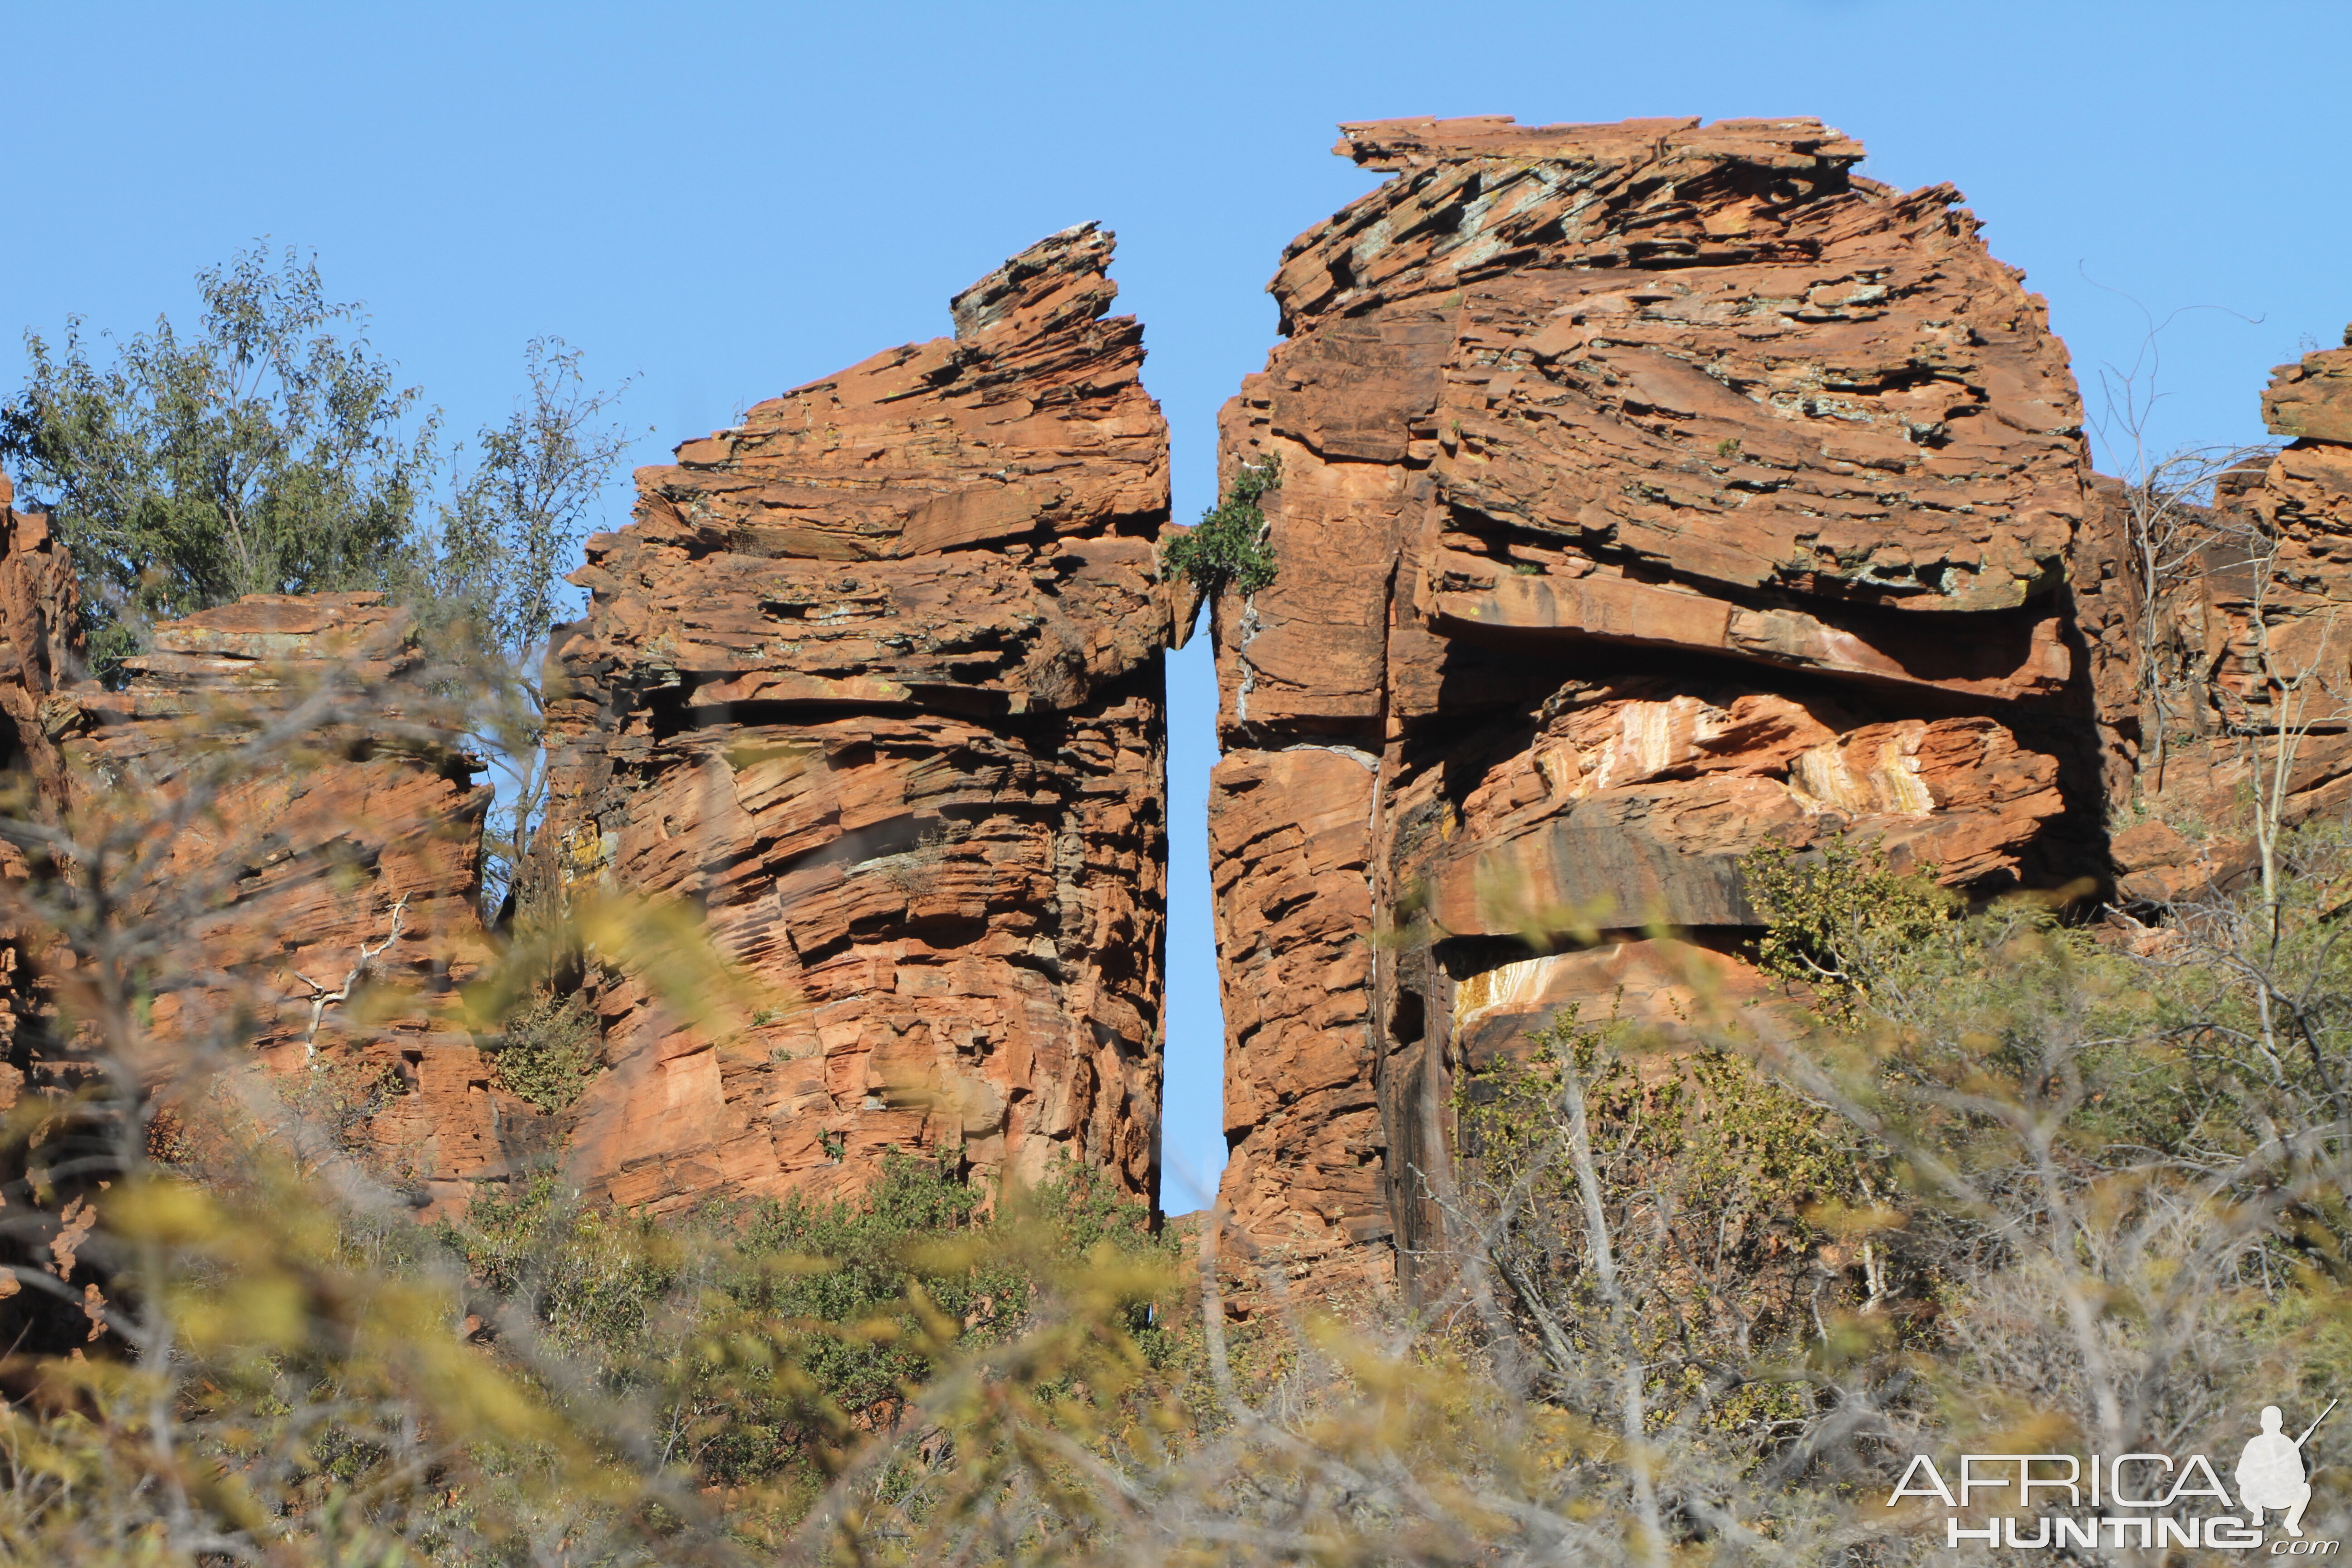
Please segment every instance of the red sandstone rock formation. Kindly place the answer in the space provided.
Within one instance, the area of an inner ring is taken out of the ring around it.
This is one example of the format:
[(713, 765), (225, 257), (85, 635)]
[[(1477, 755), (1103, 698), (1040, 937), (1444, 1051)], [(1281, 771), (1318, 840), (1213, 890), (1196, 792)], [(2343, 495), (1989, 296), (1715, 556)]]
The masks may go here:
[(2084, 633), (2095, 651), (2100, 725), (2111, 750), (2132, 766), (2111, 784), (2119, 894), (2127, 901), (2160, 904), (2249, 874), (2256, 850), (2241, 822), (2245, 798), (2257, 790), (2289, 824), (2352, 801), (2352, 347), (2315, 353), (2277, 370), (2262, 405), (2270, 430), (2292, 444), (2221, 477), (2210, 508), (2185, 508), (2150, 526), (2144, 503), (2137, 527), (2130, 496), (2118, 482), (2101, 480), (2095, 551), (2102, 577), (2128, 586), (2103, 622), (2085, 617)]
[[(464, 1202), (476, 1180), (506, 1174), (506, 1151), (528, 1137), (537, 1112), (498, 1089), (496, 1075), (468, 1036), (434, 1026), (425, 999), (467, 979), (486, 957), (477, 910), (479, 830), (490, 791), (472, 784), (474, 766), (409, 679), (422, 663), (409, 616), (369, 593), (255, 596), (155, 627), (152, 651), (125, 662), (131, 678), (121, 691), (84, 686), (53, 696), (40, 710), (69, 763), (77, 831), (154, 858), (122, 895), (125, 920), (157, 943), (152, 1033), (166, 1045), (255, 1051), (286, 1075), (317, 1074), (320, 1087), (364, 1110), (365, 1140), (395, 1174), (431, 1200)], [(368, 989), (394, 999), (388, 1018), (373, 1017)]]
[(901, 347), (753, 407), (739, 427), (680, 446), (676, 466), (640, 470), (636, 521), (589, 542), (590, 616), (556, 651), (565, 692), (552, 706), (555, 805), (542, 841), (563, 885), (597, 881), (698, 904), (719, 947), (772, 988), (773, 1005), (719, 1038), (667, 1016), (642, 980), (614, 980), (598, 996), (611, 1068), (581, 1104), (572, 1168), (593, 1194), (667, 1208), (713, 1193), (847, 1192), (872, 1177), (888, 1148), (961, 1161), (981, 1178), (1039, 1176), (1058, 1150), (1106, 1172), (1129, 1194), (1156, 1194), (1165, 804), (1160, 661), (1172, 615), (1154, 555), (1167, 511), (1167, 429), (1140, 382), (1141, 331), (1131, 317), (1109, 318), (1111, 236), (1087, 225), (1048, 237), (954, 299), (955, 337)]
[[(49, 531), (46, 514), (16, 512), (9, 479), (0, 477), (0, 768), (13, 769), (28, 786), (28, 798), (9, 809), (62, 806), (67, 797), (65, 764), (43, 716), (54, 692), (74, 676), (80, 655), (78, 584), (66, 552)], [(14, 1102), (26, 1066), (15, 1046), (18, 1022), (38, 1005), (28, 986), (31, 973), (22, 931), (0, 926), (0, 1110)], [(15, 879), (26, 874), (25, 861), (14, 845), (0, 844), (0, 877)]]
[[(2293, 735), (2289, 818), (2352, 796), (2352, 347), (2281, 368), (2263, 406), (2287, 450), (2229, 476), (2181, 537), (2198, 547), (2151, 582), (2124, 492), (2087, 475), (2063, 350), (1945, 185), (1905, 195), (1853, 174), (1860, 146), (1811, 121), (1528, 128), (1486, 120), (1350, 126), (1340, 149), (1396, 178), (1293, 244), (1274, 283), (1286, 339), (1223, 414), (1223, 464), (1279, 463), (1265, 506), (1276, 580), (1212, 605), (1223, 705), (1209, 826), (1228, 1047), (1226, 1205), (1264, 1251), (1338, 1280), (1380, 1281), (1438, 1233), (1428, 1194), (1449, 1162), (1451, 1092), (1567, 1008), (1672, 1029), (1772, 994), (1739, 951), (1757, 921), (1739, 864), (1758, 845), (1858, 838), (1977, 894), (2104, 870), (2103, 807), (2124, 899), (2158, 904), (2244, 872), (2248, 846), (2219, 824)], [(1062, 1152), (1156, 1197), (1164, 831), (1160, 653), (1195, 613), (1190, 585), (1159, 581), (1168, 446), (1132, 318), (1108, 318), (1110, 237), (1087, 226), (1049, 237), (954, 300), (955, 337), (898, 349), (784, 395), (640, 476), (636, 522), (589, 542), (591, 611), (553, 656), (554, 805), (532, 872), (560, 892), (599, 884), (688, 902), (770, 998), (733, 1029), (672, 1015), (643, 974), (593, 981), (609, 1066), (566, 1123), (572, 1172), (595, 1197), (673, 1209), (710, 1194), (853, 1191), (893, 1148), (1034, 1180)], [(367, 595), (256, 598), (163, 627), (123, 692), (71, 688), (74, 583), (41, 518), (8, 512), (0, 548), (0, 745), (49, 805), (143, 819), (216, 786), (217, 799), (177, 829), (153, 893), (178, 942), (155, 1028), (394, 1086), (369, 1136), (435, 1198), (458, 1199), (542, 1130), (477, 1048), (411, 1007), (379, 1026), (329, 996), (355, 977), (444, 991), (479, 961), (475, 840), (487, 798), (447, 735), (400, 700), (335, 719), (306, 754), (219, 773), (222, 750), (339, 682), (398, 694), (418, 661), (405, 617)]]
[(56, 805), (66, 799), (64, 763), (41, 716), (41, 705), (52, 693), (77, 677), (80, 648), (79, 589), (68, 555), (50, 531), (46, 514), (15, 512), (11, 482), (0, 474), (0, 521), (5, 521), (5, 536), (0, 538), (0, 710), (10, 728), (5, 745), (5, 765), (21, 768), (28, 774), (40, 799)]
[[(1734, 1004), (1762, 994), (1735, 948), (1754, 920), (1737, 864), (1759, 842), (1856, 835), (1972, 890), (2053, 879), (2095, 858), (2096, 836), (2053, 832), (2069, 814), (2095, 815), (2097, 785), (2066, 624), (2071, 547), (2085, 510), (2076, 392), (2040, 302), (1986, 252), (1949, 185), (1904, 194), (1852, 174), (1862, 147), (1811, 121), (1528, 127), (1482, 120), (1348, 126), (1339, 150), (1396, 177), (1293, 242), (1272, 285), (1287, 338), (1223, 415), (1223, 467), (1278, 460), (1281, 484), (1264, 500), (1276, 581), (1214, 605), (1225, 744), (1211, 806), (1228, 1032), (1224, 1201), (1257, 1242), (1337, 1274), (1384, 1272), (1382, 1239), (1431, 1240), (1423, 1179), (1442, 1165), (1452, 1076), (1569, 1002), (1667, 1024), (1700, 992)], [(1591, 952), (1544, 952), (1593, 926), (1618, 932)], [(1654, 919), (1690, 933), (1671, 942), (1632, 934)]]

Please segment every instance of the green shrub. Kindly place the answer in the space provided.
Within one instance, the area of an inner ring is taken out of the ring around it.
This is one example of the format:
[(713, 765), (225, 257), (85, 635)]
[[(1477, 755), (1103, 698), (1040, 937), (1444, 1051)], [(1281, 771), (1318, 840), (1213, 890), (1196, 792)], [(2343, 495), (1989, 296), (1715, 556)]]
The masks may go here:
[(1200, 522), (1187, 534), (1171, 541), (1162, 548), (1162, 573), (1187, 574), (1205, 595), (1214, 596), (1230, 582), (1248, 595), (1270, 585), (1276, 578), (1276, 563), (1265, 535), (1266, 523), (1258, 500), (1280, 483), (1278, 459), (1270, 457), (1259, 464), (1243, 464), (1220, 504), (1205, 510)]
[[(1465, 1194), (1490, 1237), (1490, 1254), (1526, 1317), (1549, 1316), (1561, 1330), (1549, 1373), (1557, 1395), (1574, 1402), (1582, 1362), (1606, 1357), (1606, 1304), (1596, 1292), (1587, 1209), (1562, 1098), (1572, 1079), (1586, 1106), (1595, 1197), (1612, 1237), (1614, 1268), (1634, 1317), (1642, 1357), (1658, 1376), (1652, 1398), (1702, 1428), (1770, 1440), (1771, 1422), (1801, 1419), (1810, 1408), (1799, 1389), (1767, 1379), (1696, 1397), (1707, 1372), (1749, 1358), (1800, 1357), (1822, 1304), (1851, 1310), (1876, 1284), (1876, 1253), (1866, 1253), (1863, 1279), (1825, 1279), (1818, 1251), (1846, 1215), (1867, 1210), (1883, 1173), (1854, 1131), (1743, 1058), (1713, 1046), (1666, 1051), (1622, 1026), (1590, 1026), (1570, 1005), (1546, 1028), (1528, 1036), (1528, 1054), (1464, 1074), (1454, 1100)], [(1760, 1451), (1741, 1451), (1734, 1462), (1752, 1465)]]
[(549, 1113), (559, 1112), (573, 1105), (602, 1062), (602, 1040), (585, 997), (577, 994), (561, 996), (543, 991), (509, 1020), (490, 1055), (503, 1088)]
[(1852, 1023), (1874, 989), (1916, 968), (1935, 947), (1954, 936), (1959, 900), (1934, 882), (1931, 868), (1909, 875), (1891, 868), (1882, 846), (1859, 847), (1840, 837), (1826, 843), (1816, 857), (1801, 858), (1784, 844), (1768, 841), (1739, 862), (1744, 889), (1767, 925), (1755, 948), (1759, 968), (1785, 984), (1811, 988), (1819, 998), (1817, 1016)]
[[(1167, 1260), (1170, 1244), (1150, 1232), (1148, 1208), (1123, 1197), (1097, 1174), (1071, 1165), (1057, 1170), (1034, 1192), (988, 1209), (984, 1191), (935, 1163), (892, 1151), (879, 1180), (856, 1198), (814, 1201), (801, 1194), (660, 1218), (565, 1203), (553, 1178), (543, 1176), (511, 1195), (477, 1198), (464, 1224), (442, 1231), (481, 1287), (526, 1308), (546, 1341), (592, 1369), (605, 1393), (652, 1402), (677, 1432), (676, 1454), (705, 1485), (812, 1487), (859, 1434), (890, 1429), (950, 1355), (961, 1357), (1009, 1341), (1034, 1325), (1057, 1279), (1085, 1267), (1100, 1250), (1146, 1262)], [(1169, 1363), (1171, 1344), (1145, 1302), (1128, 1307), (1123, 1326), (1149, 1366)]]

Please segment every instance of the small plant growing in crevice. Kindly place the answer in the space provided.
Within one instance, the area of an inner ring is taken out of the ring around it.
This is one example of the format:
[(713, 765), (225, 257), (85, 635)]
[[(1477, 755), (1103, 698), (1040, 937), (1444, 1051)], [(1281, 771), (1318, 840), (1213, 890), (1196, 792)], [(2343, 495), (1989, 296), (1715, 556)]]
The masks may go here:
[(886, 858), (879, 867), (881, 876), (901, 898), (912, 903), (928, 898), (937, 890), (948, 859), (948, 848), (969, 835), (969, 825), (960, 825), (961, 832), (935, 825), (923, 831), (913, 847), (903, 853)]
[(1205, 595), (1214, 596), (1230, 582), (1247, 595), (1270, 585), (1276, 578), (1276, 563), (1265, 536), (1265, 521), (1258, 500), (1280, 483), (1279, 459), (1271, 456), (1260, 463), (1242, 465), (1220, 504), (1204, 511), (1200, 522), (1187, 534), (1170, 541), (1161, 551), (1162, 574), (1188, 575)]

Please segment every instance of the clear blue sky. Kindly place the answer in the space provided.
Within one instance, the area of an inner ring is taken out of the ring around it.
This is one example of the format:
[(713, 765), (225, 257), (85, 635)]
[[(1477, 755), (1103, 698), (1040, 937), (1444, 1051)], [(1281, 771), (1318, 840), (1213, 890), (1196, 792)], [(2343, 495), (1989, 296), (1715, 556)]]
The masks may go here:
[[(0, 247), (0, 392), (21, 378), (16, 331), (57, 331), (68, 310), (121, 331), (192, 310), (194, 270), (264, 235), (317, 251), (331, 293), (368, 303), (375, 342), (463, 432), (505, 411), (528, 336), (552, 331), (587, 351), (592, 378), (637, 377), (625, 412), (656, 430), (635, 460), (727, 422), (736, 408), (898, 342), (948, 331), (947, 296), (1043, 234), (1090, 218), (1118, 231), (1122, 303), (1147, 323), (1147, 380), (1174, 425), (1177, 513), (1189, 519), (1210, 499), (1215, 408), (1270, 346), (1275, 313), (1262, 289), (1285, 242), (1373, 182), (1326, 151), (1341, 119), (1507, 112), (1525, 121), (1815, 114), (1866, 142), (1864, 173), (1906, 187), (1949, 179), (1968, 195), (1997, 255), (2029, 270), (2084, 376), (2135, 357), (2146, 331), (2137, 309), (2085, 279), (2133, 295), (2158, 315), (2200, 305), (2166, 332), (2157, 443), (2252, 440), (2267, 368), (2312, 345), (2335, 346), (2352, 309), (2352, 6), (2065, 0), (1927, 6), (1911, 0), (1551, 0), (1547, 4), (1139, 4), (247, 6), (7, 4), (5, 167), (16, 216)], [(1173, 661), (1173, 870), (1167, 1206), (1185, 1210), (1220, 1169), (1219, 1053), (1202, 826), (1213, 693), (1199, 647)]]

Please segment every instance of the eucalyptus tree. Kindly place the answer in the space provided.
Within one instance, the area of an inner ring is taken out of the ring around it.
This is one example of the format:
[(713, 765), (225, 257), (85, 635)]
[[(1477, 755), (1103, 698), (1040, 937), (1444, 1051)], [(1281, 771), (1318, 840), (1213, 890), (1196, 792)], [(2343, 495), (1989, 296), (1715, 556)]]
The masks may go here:
[(437, 474), (437, 412), (420, 409), (420, 389), (399, 384), (394, 365), (373, 353), (359, 306), (329, 300), (315, 263), (289, 249), (275, 264), (259, 245), (196, 275), (202, 308), (196, 330), (185, 333), (167, 318), (117, 344), (111, 363), (96, 363), (80, 317), (68, 317), (61, 345), (27, 331), (28, 376), (21, 393), (0, 411), (0, 456), (47, 510), (79, 573), (93, 663), (107, 675), (143, 642), (146, 626), (251, 594), (397, 588), (420, 503)]
[(487, 847), (486, 894), (494, 905), (511, 889), (544, 795), (540, 665), (549, 633), (569, 603), (565, 584), (593, 510), (633, 437), (610, 418), (623, 389), (592, 390), (581, 373), (582, 352), (549, 334), (524, 347), (524, 390), (507, 416), (444, 448), (441, 413), (371, 347), (362, 307), (329, 299), (314, 258), (257, 246), (196, 275), (201, 310), (193, 332), (161, 316), (151, 330), (112, 342), (112, 360), (101, 363), (79, 316), (68, 316), (61, 344), (26, 331), (27, 380), (0, 412), (0, 458), (49, 516), (76, 563), (92, 668), (111, 681), (153, 625), (252, 594), (379, 590), (410, 605), (447, 680), (480, 696), (477, 740), (499, 777)]

